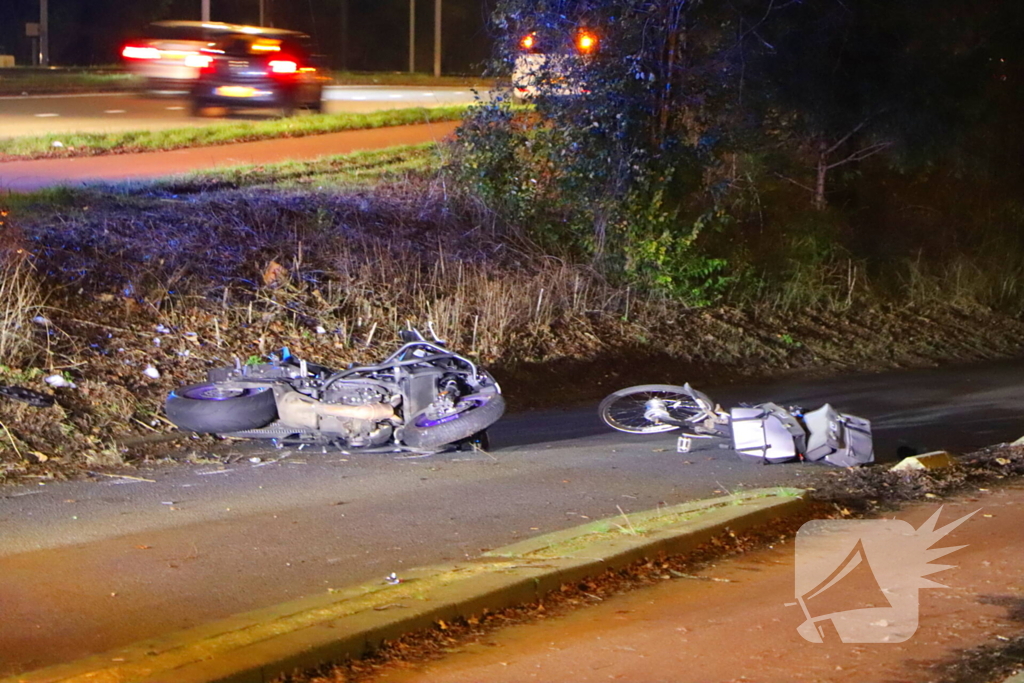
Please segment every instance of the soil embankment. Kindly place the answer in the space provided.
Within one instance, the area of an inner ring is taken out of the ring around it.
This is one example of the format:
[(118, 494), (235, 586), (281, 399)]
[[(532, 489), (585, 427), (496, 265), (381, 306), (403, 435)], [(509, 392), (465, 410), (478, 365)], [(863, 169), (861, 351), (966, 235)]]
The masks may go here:
[(307, 192), (231, 188), (229, 183), (181, 182), (115, 194), (91, 191), (53, 193), (44, 204), (19, 207), (0, 247), (4, 255), (3, 339), (0, 383), (54, 394), (56, 405), (47, 409), (0, 398), (0, 480), (25, 476), (73, 476), (85, 469), (145, 461), (154, 456), (152, 448), (116, 446), (128, 438), (166, 433), (172, 429), (160, 413), (164, 398), (173, 387), (202, 380), (207, 368), (265, 355), (287, 345), (296, 356), (334, 367), (377, 360), (392, 350), (399, 328), (430, 321), (454, 349), (477, 358), (500, 379), (512, 411), (593, 401), (616, 388), (645, 382), (714, 384), (791, 374), (833, 374), (1019, 357), (1024, 346), (1024, 321), (984, 307), (936, 298), (893, 303), (852, 301), (823, 310), (717, 307), (698, 308), (610, 283), (590, 269), (547, 256), (471, 202), (461, 201), (441, 179), (391, 184), (387, 191)]

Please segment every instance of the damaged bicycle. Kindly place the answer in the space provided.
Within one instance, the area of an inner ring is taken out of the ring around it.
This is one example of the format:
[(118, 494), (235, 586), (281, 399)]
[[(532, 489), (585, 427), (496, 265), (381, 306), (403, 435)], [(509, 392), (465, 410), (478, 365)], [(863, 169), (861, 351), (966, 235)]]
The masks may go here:
[(598, 414), (607, 425), (619, 431), (636, 434), (649, 434), (681, 430), (676, 449), (682, 453), (714, 449), (730, 449), (742, 458), (759, 461), (766, 464), (801, 460), (850, 467), (874, 462), (874, 452), (870, 421), (835, 410), (829, 403), (808, 412), (796, 406), (786, 408), (771, 402), (735, 407), (725, 411), (705, 394), (694, 389), (687, 383), (682, 386), (654, 384), (629, 387), (612, 393), (601, 402)]

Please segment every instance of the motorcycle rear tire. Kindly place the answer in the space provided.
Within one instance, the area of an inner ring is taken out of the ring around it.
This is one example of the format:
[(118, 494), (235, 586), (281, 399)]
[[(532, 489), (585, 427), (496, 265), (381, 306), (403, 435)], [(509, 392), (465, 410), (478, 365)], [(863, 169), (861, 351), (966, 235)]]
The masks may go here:
[(446, 445), (453, 444), (483, 431), (499, 419), (504, 412), (506, 402), (499, 393), (476, 398), (480, 402), (450, 416), (442, 421), (430, 422), (423, 413), (413, 417), (403, 431), (402, 442), (412, 448), (422, 450), (437, 450)]
[(165, 404), (166, 415), (179, 429), (201, 433), (231, 433), (264, 427), (277, 418), (277, 409), (273, 391), (268, 387), (263, 387), (225, 392), (216, 383), (206, 382), (182, 387), (170, 394)]

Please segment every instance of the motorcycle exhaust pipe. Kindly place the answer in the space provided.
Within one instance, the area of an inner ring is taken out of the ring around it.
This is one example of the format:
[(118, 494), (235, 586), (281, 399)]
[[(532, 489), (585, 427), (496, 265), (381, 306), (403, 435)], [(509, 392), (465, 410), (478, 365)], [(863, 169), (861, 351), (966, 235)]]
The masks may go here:
[(279, 418), (283, 424), (290, 427), (314, 430), (319, 429), (321, 419), (326, 417), (333, 418), (353, 419), (377, 422), (395, 417), (394, 408), (388, 403), (373, 403), (361, 405), (326, 404), (287, 387), (278, 386), (274, 388)]

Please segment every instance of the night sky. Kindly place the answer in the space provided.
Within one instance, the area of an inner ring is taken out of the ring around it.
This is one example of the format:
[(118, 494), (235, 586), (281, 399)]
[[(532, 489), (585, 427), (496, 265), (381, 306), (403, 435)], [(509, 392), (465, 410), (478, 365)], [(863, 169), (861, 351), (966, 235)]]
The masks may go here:
[[(314, 36), (334, 67), (354, 70), (405, 71), (408, 65), (408, 0), (266, 0), (269, 22), (278, 27), (304, 31)], [(50, 44), (51, 64), (60, 66), (117, 64), (122, 45), (133, 35), (138, 35), (149, 21), (163, 19), (200, 20), (201, 0), (49, 0), (51, 40)], [(443, 72), (450, 73), (476, 73), (490, 52), (490, 38), (485, 27), (491, 0), (444, 0)], [(30, 39), (25, 36), (24, 23), (38, 21), (38, 0), (0, 0), (0, 54), (15, 54), (18, 64), (29, 64), (31, 49)], [(417, 71), (431, 72), (433, 63), (433, 0), (417, 0)], [(258, 24), (258, 0), (211, 0), (211, 20)], [(343, 51), (342, 4), (348, 1), (348, 48)]]

